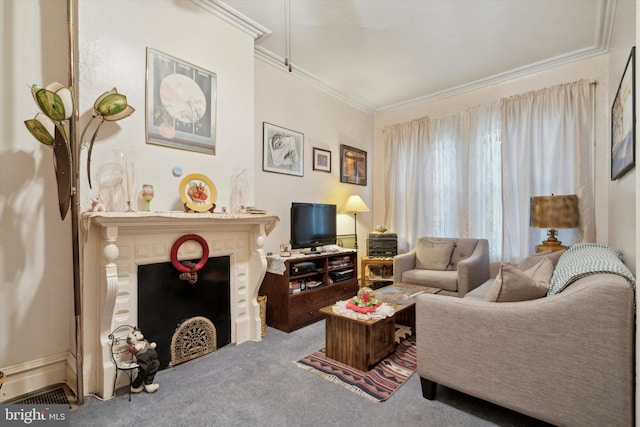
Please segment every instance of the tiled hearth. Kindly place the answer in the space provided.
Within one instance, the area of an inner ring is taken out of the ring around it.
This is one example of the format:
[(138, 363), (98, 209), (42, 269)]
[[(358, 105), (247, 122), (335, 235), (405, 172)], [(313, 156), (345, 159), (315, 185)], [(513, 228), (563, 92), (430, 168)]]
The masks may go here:
[[(279, 219), (271, 215), (192, 213), (171, 212), (163, 213), (130, 212), (85, 213), (81, 219), (85, 228), (82, 256), (83, 311), (82, 320), (84, 394), (95, 394), (108, 399), (113, 393), (114, 367), (110, 358), (108, 334), (121, 324), (137, 325), (137, 265), (170, 261), (171, 247), (180, 237), (189, 234), (196, 234), (204, 238), (209, 247), (209, 257), (230, 256), (231, 342), (237, 344), (247, 341), (259, 341), (261, 337), (261, 322), (257, 296), (267, 265), (263, 247), (265, 239)], [(177, 252), (180, 260), (200, 258), (203, 250), (197, 241), (185, 241)]]

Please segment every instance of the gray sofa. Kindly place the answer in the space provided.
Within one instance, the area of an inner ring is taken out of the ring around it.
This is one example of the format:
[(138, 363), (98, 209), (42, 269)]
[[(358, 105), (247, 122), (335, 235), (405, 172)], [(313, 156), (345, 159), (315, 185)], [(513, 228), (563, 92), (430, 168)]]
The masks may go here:
[[(417, 371), (421, 378), (424, 398), (435, 399), (437, 383), (558, 426), (631, 426), (634, 419), (634, 291), (630, 281), (618, 274), (592, 272), (575, 278), (559, 293), (531, 300), (511, 302), (488, 302), (484, 297), (494, 283), (490, 280), (464, 298), (425, 294), (418, 296), (416, 304)], [(555, 269), (559, 269), (563, 262), (564, 254)]]
[[(422, 237), (417, 239), (416, 247), (406, 253), (395, 256), (393, 260), (393, 268), (394, 282), (428, 286), (441, 289), (440, 295), (463, 296), (489, 279), (489, 251), (487, 239)], [(424, 268), (428, 264), (434, 265), (424, 258), (428, 252), (425, 251), (422, 257), (425, 265), (420, 264), (421, 253), (420, 252), (424, 242), (428, 242), (432, 246), (439, 246), (453, 241), (453, 248), (439, 268)]]

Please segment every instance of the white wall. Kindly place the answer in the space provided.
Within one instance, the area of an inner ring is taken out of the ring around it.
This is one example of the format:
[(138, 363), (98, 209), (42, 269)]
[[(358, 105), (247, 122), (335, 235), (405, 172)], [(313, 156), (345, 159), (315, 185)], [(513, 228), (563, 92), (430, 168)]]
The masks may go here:
[[(352, 107), (316, 88), (308, 81), (288, 72), (283, 68), (277, 68), (260, 60), (255, 61), (256, 87), (255, 140), (256, 205), (279, 216), (280, 221), (269, 237), (266, 247), (268, 251), (278, 252), (280, 243), (290, 242), (290, 202), (336, 203), (339, 212), (349, 195), (359, 194), (368, 206), (372, 209), (372, 178), (377, 174), (373, 166), (374, 153), (372, 142), (373, 119), (370, 115)], [(304, 133), (304, 176), (300, 177), (262, 171), (262, 133), (263, 121)], [(341, 143), (368, 151), (368, 186), (362, 186), (340, 182), (339, 148)], [(331, 173), (314, 171), (312, 155), (313, 146), (331, 151)], [(360, 248), (364, 248), (368, 232), (372, 231), (371, 220), (373, 211), (358, 214), (358, 240)], [(338, 234), (353, 234), (354, 226), (352, 214), (338, 214)]]
[[(1, 391), (0, 400), (45, 386), (47, 381), (63, 381), (65, 360), (72, 338), (73, 313), (72, 298), (73, 284), (71, 262), (71, 223), (69, 216), (62, 222), (59, 213), (51, 148), (43, 146), (28, 133), (23, 121), (34, 117), (38, 110), (28, 87), (34, 84), (44, 85), (56, 80), (67, 85), (67, 69), (66, 4), (64, 0), (42, 1), (5, 0), (0, 2), (2, 65), (0, 69), (4, 100), (0, 122), (0, 368), (8, 377)], [(35, 361), (54, 370), (49, 379), (31, 374), (29, 364)], [(14, 382), (19, 376), (26, 380), (21, 385)]]
[[(635, 207), (636, 189), (636, 167), (615, 181), (609, 181), (610, 197), (608, 201), (609, 211), (609, 244), (623, 251), (623, 260), (635, 274), (636, 270), (636, 211)], [(610, 123), (610, 107), (613, 103), (631, 48), (635, 44), (636, 24), (635, 20), (636, 12), (636, 4), (632, 1), (618, 1), (614, 21), (613, 31), (610, 45), (609, 66), (609, 90), (607, 118), (607, 123)], [(611, 160), (609, 156), (603, 160)], [(638, 61), (636, 53), (636, 65)]]
[[(241, 168), (252, 168), (255, 150), (253, 125), (254, 103), (253, 38), (223, 22), (213, 15), (187, 0), (171, 1), (136, 0), (82, 0), (79, 11), (80, 111), (82, 116), (81, 127), (85, 125), (94, 102), (99, 95), (115, 86), (136, 109), (133, 115), (118, 122), (103, 124), (92, 154), (92, 183), (96, 183), (96, 175), (102, 165), (114, 161), (113, 149), (135, 151), (136, 185), (138, 192), (143, 183), (154, 184), (156, 196), (151, 203), (152, 210), (183, 210), (178, 191), (182, 178), (191, 173), (200, 173), (209, 177), (218, 189), (217, 208), (229, 205), (231, 175)], [(211, 155), (176, 149), (146, 143), (145, 130), (145, 72), (147, 46), (217, 74), (217, 130), (216, 155)], [(84, 149), (81, 165), (82, 205), (85, 210), (90, 207), (90, 198), (98, 196), (98, 188), (89, 191), (85, 168), (87, 154)], [(179, 178), (171, 173), (174, 166), (182, 167), (183, 173)], [(136, 208), (144, 208), (144, 202), (138, 198)], [(251, 183), (255, 179), (252, 172), (248, 177)]]
[[(428, 115), (433, 116), (459, 111), (473, 106), (487, 104), (502, 98), (563, 83), (584, 79), (597, 81), (596, 92), (596, 155), (597, 163), (595, 167), (596, 219), (596, 235), (599, 242), (607, 242), (609, 230), (608, 215), (608, 186), (609, 178), (608, 154), (610, 149), (609, 134), (609, 92), (608, 55), (600, 55), (591, 58), (571, 63), (494, 85), (400, 110), (382, 113), (376, 116), (374, 130), (374, 152), (383, 153), (384, 141), (383, 130), (386, 126), (407, 121)], [(384, 199), (383, 174), (374, 176), (374, 224), (384, 220)], [(377, 155), (373, 168), (382, 169), (384, 159)]]

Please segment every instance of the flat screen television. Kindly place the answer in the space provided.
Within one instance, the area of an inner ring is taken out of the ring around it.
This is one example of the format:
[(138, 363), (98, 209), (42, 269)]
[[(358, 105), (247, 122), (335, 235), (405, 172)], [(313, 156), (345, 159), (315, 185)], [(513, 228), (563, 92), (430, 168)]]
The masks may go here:
[(303, 203), (293, 202), (291, 206), (291, 247), (294, 249), (311, 248), (311, 253), (317, 253), (317, 247), (325, 245), (336, 244), (337, 225), (336, 224), (336, 205), (329, 204), (309, 203)]

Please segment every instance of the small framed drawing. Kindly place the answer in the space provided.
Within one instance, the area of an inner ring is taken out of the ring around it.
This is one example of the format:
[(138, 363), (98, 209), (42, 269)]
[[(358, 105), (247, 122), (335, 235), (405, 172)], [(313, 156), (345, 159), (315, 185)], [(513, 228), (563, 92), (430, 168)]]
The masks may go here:
[(615, 180), (619, 178), (634, 167), (635, 163), (635, 47), (633, 47), (626, 64), (624, 72), (613, 102), (611, 114), (611, 181)]
[(265, 122), (263, 122), (263, 171), (273, 172), (299, 176), (303, 176), (304, 150), (304, 135), (298, 132)]
[(217, 79), (216, 74), (151, 48), (147, 48), (146, 115), (146, 137), (147, 143), (210, 154), (216, 154), (216, 113)]
[(356, 148), (341, 144), (340, 147), (340, 181), (342, 182), (366, 186), (367, 184), (367, 152)]
[(314, 147), (313, 148), (313, 170), (327, 172), (331, 173), (331, 151), (326, 150)]

